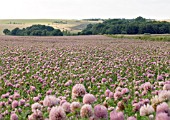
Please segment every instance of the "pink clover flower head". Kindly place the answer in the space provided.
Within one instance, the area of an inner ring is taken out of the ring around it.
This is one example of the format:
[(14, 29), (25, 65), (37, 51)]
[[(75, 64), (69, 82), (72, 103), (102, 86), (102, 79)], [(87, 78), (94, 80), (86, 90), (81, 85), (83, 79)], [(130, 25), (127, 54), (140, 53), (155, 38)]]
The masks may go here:
[(42, 105), (38, 103), (35, 103), (31, 105), (32, 112), (37, 111), (35, 110), (40, 110), (41, 112), (42, 108)]
[(127, 120), (138, 120), (133, 116), (129, 117), (128, 116)]
[(52, 95), (48, 95), (50, 96), (46, 96), (44, 99), (43, 104), (45, 106), (51, 107), (59, 104), (60, 103), (60, 99), (59, 99)]
[(95, 102), (96, 100), (95, 96), (92, 94), (85, 94), (83, 98), (83, 103), (86, 104), (91, 104)]
[(43, 113), (39, 110), (37, 108), (37, 110), (33, 112), (29, 117), (28, 115), (28, 120), (44, 120), (43, 115)]
[(76, 112), (78, 108), (79, 110), (81, 108), (81, 104), (78, 102), (72, 102), (70, 108), (71, 106), (71, 112)]
[(157, 80), (163, 80), (164, 79), (162, 75), (158, 75), (157, 78)]
[(122, 97), (122, 93), (118, 91), (117, 90), (114, 94), (114, 99), (116, 100)]
[(68, 102), (64, 102), (62, 105), (63, 108), (66, 113), (72, 112), (71, 111), (71, 106), (70, 108), (71, 104)]
[(163, 86), (163, 90), (170, 90), (170, 84), (166, 84)]
[(30, 90), (32, 91), (36, 91), (36, 88), (34, 86), (30, 86)]
[(87, 104), (83, 105), (81, 109), (80, 114), (82, 118), (89, 118), (93, 116), (93, 110), (91, 105)]
[(161, 104), (157, 106), (156, 111), (158, 113), (162, 112), (166, 112), (167, 113), (169, 109), (169, 107), (167, 103), (164, 102), (162, 103)]
[(61, 106), (57, 106), (59, 107), (53, 107), (50, 112), (49, 115), (49, 119), (52, 120), (66, 120), (66, 114), (64, 110)]
[(83, 84), (75, 84), (77, 85), (73, 86), (72, 91), (72, 98), (74, 99), (75, 98), (84, 96), (86, 94), (86, 90)]
[(149, 104), (142, 106), (140, 109), (140, 115), (142, 116), (146, 116), (152, 114), (154, 112), (154, 108), (150, 105)]
[(18, 115), (14, 113), (12, 115), (11, 113), (10, 120), (18, 120)]
[(19, 102), (20, 107), (21, 106), (25, 105), (25, 102), (27, 102), (23, 99), (22, 98)]
[(169, 117), (167, 113), (161, 113), (163, 112), (156, 114), (156, 119), (154, 120), (170, 120), (170, 115)]
[(102, 105), (96, 105), (94, 108), (94, 114), (97, 119), (108, 119), (108, 112), (106, 107)]
[(19, 93), (15, 92), (13, 96), (14, 100), (15, 99), (21, 98), (20, 97)]
[(12, 103), (12, 108), (15, 108), (19, 106), (19, 105), (18, 101), (14, 100)]
[(111, 92), (108, 88), (105, 92), (105, 96), (108, 97), (109, 97), (109, 93)]
[(129, 93), (129, 89), (127, 88), (123, 88), (121, 92), (122, 94), (126, 94)]
[(114, 109), (110, 114), (110, 120), (124, 120), (124, 114), (121, 112), (116, 112)]

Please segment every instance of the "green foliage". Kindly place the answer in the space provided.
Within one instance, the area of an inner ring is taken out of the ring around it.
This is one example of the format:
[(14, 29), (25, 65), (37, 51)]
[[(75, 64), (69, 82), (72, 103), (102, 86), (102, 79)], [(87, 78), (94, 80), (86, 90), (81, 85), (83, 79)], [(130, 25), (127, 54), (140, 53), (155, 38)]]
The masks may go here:
[(67, 21), (54, 21), (53, 23), (66, 24), (67, 24)]
[(145, 40), (148, 41), (146, 40), (153, 41), (166, 41), (170, 42), (170, 36), (168, 35), (152, 35), (149, 33), (144, 33), (144, 35), (107, 35), (110, 37), (119, 39), (120, 37), (120, 39), (124, 38), (129, 39), (144, 40)]
[(93, 18), (91, 19), (84, 19), (82, 20), (93, 21), (99, 21), (104, 19), (97, 18)]
[(94, 34), (92, 35), (103, 34), (142, 34), (146, 33), (155, 34), (165, 34), (170, 33), (170, 23), (168, 22), (162, 21), (164, 22), (155, 21), (150, 19), (146, 19), (140, 16), (135, 19), (110, 19), (106, 20), (102, 23), (94, 24), (90, 24), (79, 34), (85, 35)]
[(6, 36), (7, 35), (10, 33), (10, 30), (6, 29), (4, 29), (3, 32)]
[(8, 29), (4, 29), (4, 34), (7, 35), (22, 36), (63, 36), (63, 33), (58, 29), (54, 29), (54, 28), (50, 26), (40, 25), (32, 25), (32, 26), (25, 28), (22, 29), (16, 28), (10, 31)]

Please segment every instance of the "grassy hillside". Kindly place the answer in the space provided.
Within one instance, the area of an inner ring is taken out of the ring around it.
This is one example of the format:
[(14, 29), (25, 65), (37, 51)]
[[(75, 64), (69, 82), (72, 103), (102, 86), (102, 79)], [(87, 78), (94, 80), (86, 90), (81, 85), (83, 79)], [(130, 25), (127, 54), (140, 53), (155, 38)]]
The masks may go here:
[(170, 19), (164, 19), (166, 20), (162, 20), (160, 21), (165, 21), (170, 22)]
[(166, 21), (170, 22), (170, 18), (169, 20)]
[(139, 40), (154, 41), (166, 41), (170, 42), (170, 34), (156, 34), (148, 35), (143, 34), (139, 35), (106, 35), (109, 37), (120, 39), (128, 39)]
[(98, 23), (102, 21), (97, 21), (81, 20), (75, 20), (53, 19), (3, 19), (5, 20), (0, 20), (0, 34), (1, 36), (3, 34), (3, 30), (6, 29), (6, 28), (10, 30), (16, 28), (16, 27), (23, 28), (37, 24), (48, 25), (61, 30), (68, 30), (74, 33), (74, 32), (78, 32), (85, 28), (88, 24), (93, 23)]

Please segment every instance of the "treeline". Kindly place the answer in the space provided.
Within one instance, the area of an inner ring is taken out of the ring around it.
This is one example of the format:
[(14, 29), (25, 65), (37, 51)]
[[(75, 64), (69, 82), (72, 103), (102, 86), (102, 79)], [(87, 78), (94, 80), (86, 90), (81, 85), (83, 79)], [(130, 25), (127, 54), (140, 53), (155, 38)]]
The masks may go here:
[(67, 24), (67, 21), (55, 21), (52, 23), (58, 23), (63, 24)]
[[(108, 19), (103, 21), (103, 23), (91, 24), (87, 25), (87, 27), (83, 30), (77, 34), (78, 33), (72, 33), (69, 31), (68, 30), (62, 31), (58, 29), (54, 29), (54, 28), (50, 26), (40, 25), (33, 25), (29, 27), (21, 29), (20, 28), (16, 28), (12, 30), (4, 29), (3, 33), (6, 35), (23, 36), (63, 36), (84, 35), (89, 35), (108, 34), (169, 34), (170, 32), (170, 23), (164, 21), (162, 22), (149, 19), (146, 19), (142, 17), (138, 17), (135, 19)], [(94, 19), (97, 20), (99, 19)]]
[(91, 19), (84, 19), (82, 20), (91, 21), (103, 21), (103, 19), (97, 18), (93, 18)]
[(106, 34), (147, 34), (165, 34), (170, 33), (170, 23), (168, 22), (163, 21), (163, 22), (153, 20), (149, 19), (146, 19), (142, 17), (138, 17), (135, 19), (110, 19), (106, 20), (102, 23), (95, 24), (91, 24), (87, 25), (87, 27), (81, 32), (78, 34), (85, 35), (89, 35)]
[(3, 33), (6, 35), (23, 36), (63, 36), (63, 33), (58, 29), (54, 29), (54, 28), (50, 26), (40, 25), (33, 25), (31, 26), (26, 28), (20, 29), (21, 28), (16, 28), (10, 31), (11, 30), (5, 29), (4, 29)]

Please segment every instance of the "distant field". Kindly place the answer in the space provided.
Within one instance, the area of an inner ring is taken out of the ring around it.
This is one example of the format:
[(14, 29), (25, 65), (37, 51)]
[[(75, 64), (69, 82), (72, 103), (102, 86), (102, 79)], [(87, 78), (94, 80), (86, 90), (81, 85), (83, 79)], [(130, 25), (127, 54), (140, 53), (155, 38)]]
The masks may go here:
[(68, 30), (72, 32), (73, 33), (78, 32), (85, 28), (88, 24), (93, 23), (98, 23), (103, 21), (96, 21), (80, 20), (74, 20), (58, 19), (3, 19), (5, 20), (0, 20), (0, 35), (3, 35), (3, 30), (6, 29), (6, 28), (11, 30), (17, 27), (22, 28), (24, 28), (32, 25), (39, 24), (53, 26), (51, 27), (57, 28), (61, 30)]
[(170, 34), (151, 34), (147, 35), (143, 34), (137, 35), (123, 35), (117, 34), (119, 35), (106, 35), (113, 38), (126, 39), (133, 39), (140, 40), (144, 40), (149, 41), (147, 40), (152, 41), (169, 41), (170, 43)]
[(162, 20), (160, 21), (165, 21), (170, 22), (170, 19), (164, 19), (166, 20)]

